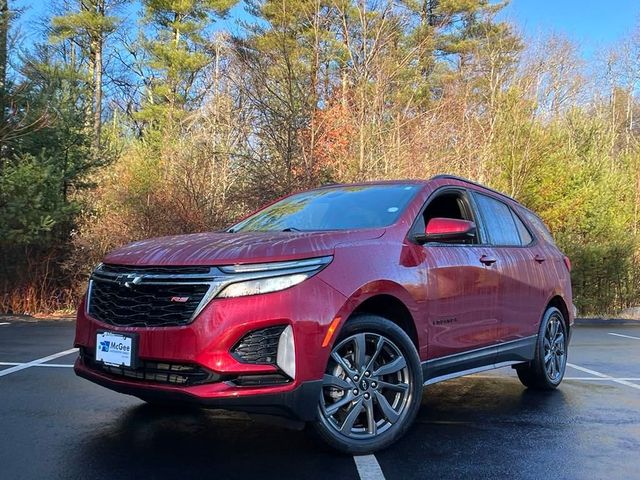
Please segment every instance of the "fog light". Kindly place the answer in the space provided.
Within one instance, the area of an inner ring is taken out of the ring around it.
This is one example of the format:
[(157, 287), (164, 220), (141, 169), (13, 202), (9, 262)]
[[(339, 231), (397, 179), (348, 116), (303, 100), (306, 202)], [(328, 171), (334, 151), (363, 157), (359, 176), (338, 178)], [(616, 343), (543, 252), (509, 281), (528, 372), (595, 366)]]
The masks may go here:
[(280, 369), (293, 379), (295, 378), (295, 346), (292, 326), (288, 325), (284, 330), (280, 336), (278, 344), (277, 357), (276, 363)]

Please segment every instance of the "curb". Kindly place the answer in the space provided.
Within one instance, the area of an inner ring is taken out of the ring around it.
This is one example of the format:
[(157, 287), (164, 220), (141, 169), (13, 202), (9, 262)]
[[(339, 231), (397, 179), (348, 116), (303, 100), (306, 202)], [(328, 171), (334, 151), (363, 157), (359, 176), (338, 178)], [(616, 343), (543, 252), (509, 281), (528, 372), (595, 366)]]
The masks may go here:
[(28, 323), (47, 322), (68, 322), (75, 321), (75, 317), (57, 316), (41, 316), (35, 317), (28, 315), (10, 315), (0, 314), (0, 321), (5, 322), (17, 323), (20, 322)]

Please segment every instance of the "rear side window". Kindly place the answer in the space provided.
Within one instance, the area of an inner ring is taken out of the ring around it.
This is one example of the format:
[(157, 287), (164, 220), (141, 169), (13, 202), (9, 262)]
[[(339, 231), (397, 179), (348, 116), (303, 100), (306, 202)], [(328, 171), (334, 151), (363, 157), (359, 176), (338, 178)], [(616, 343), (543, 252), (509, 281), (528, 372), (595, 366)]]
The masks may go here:
[(490, 243), (494, 245), (519, 246), (523, 244), (521, 240), (519, 230), (513, 215), (509, 207), (505, 204), (491, 197), (481, 194), (476, 193), (475, 198), (489, 238)]

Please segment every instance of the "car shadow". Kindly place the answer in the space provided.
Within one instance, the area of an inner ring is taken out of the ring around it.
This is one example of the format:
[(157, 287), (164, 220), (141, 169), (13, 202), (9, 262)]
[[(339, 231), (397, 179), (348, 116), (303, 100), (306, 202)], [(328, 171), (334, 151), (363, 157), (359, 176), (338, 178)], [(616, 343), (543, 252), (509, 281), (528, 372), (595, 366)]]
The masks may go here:
[[(482, 378), (467, 377), (430, 386), (425, 389), (416, 424), (402, 440), (377, 456), (387, 478), (402, 478), (402, 472), (413, 471), (416, 478), (541, 478), (554, 469), (560, 479), (567, 472), (579, 472), (581, 467), (566, 457), (571, 455), (571, 445), (575, 438), (575, 410), (571, 396), (561, 389), (548, 392), (540, 392), (524, 388), (516, 378), (503, 376), (486, 376)], [(402, 455), (405, 464), (400, 468), (397, 461), (398, 455)], [(543, 475), (537, 465), (543, 465), (545, 474)]]
[(144, 478), (201, 478), (208, 475), (217, 478), (354, 478), (356, 471), (352, 458), (332, 451), (313, 438), (308, 432), (292, 430), (261, 421), (253, 421), (246, 414), (185, 407), (161, 407), (144, 404), (128, 409), (112, 424), (94, 433), (83, 441), (78, 460), (72, 464), (81, 466), (77, 476), (82, 479), (87, 473), (87, 461), (91, 461), (92, 478), (102, 478), (101, 472), (108, 478), (130, 478), (137, 476)]
[[(430, 386), (425, 389), (416, 423), (399, 442), (376, 455), (386, 478), (493, 478), (507, 476), (518, 478), (539, 478), (539, 471), (529, 474), (531, 465), (544, 463), (545, 468), (555, 468), (560, 477), (581, 471), (581, 466), (572, 456), (572, 442), (576, 439), (575, 422), (577, 395), (565, 392), (566, 387), (550, 392), (538, 392), (526, 389), (514, 377), (488, 376), (481, 378), (468, 377)], [(90, 471), (93, 478), (135, 477), (166, 478), (212, 476), (218, 478), (286, 478), (325, 479), (358, 478), (353, 459), (329, 449), (308, 430), (298, 431), (251, 419), (246, 414), (189, 407), (162, 407), (145, 404), (136, 404), (84, 437), (79, 450), (74, 448), (75, 460), (69, 463), (76, 470), (71, 477), (85, 478)], [(563, 445), (559, 452), (549, 446)]]

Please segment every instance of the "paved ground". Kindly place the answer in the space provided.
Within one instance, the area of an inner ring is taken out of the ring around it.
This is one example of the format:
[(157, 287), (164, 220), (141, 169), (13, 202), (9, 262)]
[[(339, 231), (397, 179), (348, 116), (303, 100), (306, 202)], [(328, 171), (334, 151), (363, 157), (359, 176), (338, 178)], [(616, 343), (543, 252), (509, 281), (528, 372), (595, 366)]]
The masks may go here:
[[(570, 350), (567, 378), (559, 390), (546, 395), (524, 390), (510, 368), (446, 382), (426, 388), (418, 421), (409, 434), (395, 446), (375, 456), (355, 458), (335, 453), (306, 433), (252, 421), (241, 414), (192, 410), (167, 411), (153, 408), (132, 397), (116, 394), (74, 376), (70, 368), (76, 353), (60, 354), (71, 347), (74, 323), (60, 322), (20, 323), (0, 324), (0, 479), (167, 478), (298, 478), (313, 479), (506, 478), (640, 478), (640, 326), (576, 327)], [(39, 359), (62, 354), (45, 362)]]

